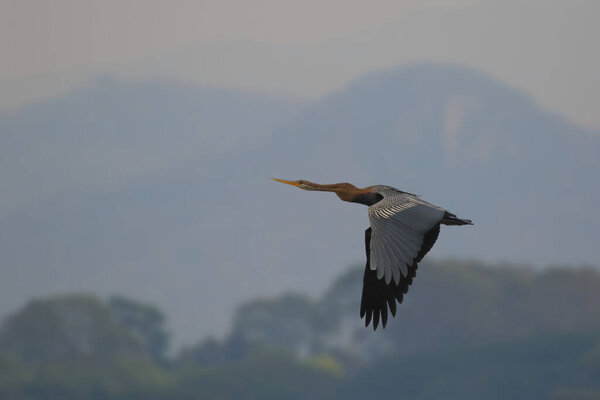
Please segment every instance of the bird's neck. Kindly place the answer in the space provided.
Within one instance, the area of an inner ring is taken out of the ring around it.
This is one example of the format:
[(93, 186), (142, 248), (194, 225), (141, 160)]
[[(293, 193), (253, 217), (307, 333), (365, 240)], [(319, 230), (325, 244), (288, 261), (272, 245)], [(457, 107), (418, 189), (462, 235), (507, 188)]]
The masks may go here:
[(372, 191), (371, 188), (358, 188), (349, 183), (321, 184), (309, 183), (313, 187), (308, 190), (326, 191), (335, 192), (340, 199), (344, 201), (364, 204), (369, 206), (379, 201), (383, 196)]

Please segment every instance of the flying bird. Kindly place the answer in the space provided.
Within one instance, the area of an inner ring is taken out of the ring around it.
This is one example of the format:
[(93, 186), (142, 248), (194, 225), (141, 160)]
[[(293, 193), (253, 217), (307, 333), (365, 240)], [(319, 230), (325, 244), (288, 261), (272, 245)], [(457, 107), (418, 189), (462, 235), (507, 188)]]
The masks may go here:
[(418, 264), (435, 243), (438, 237), (441, 225), (472, 225), (471, 220), (460, 218), (446, 210), (423, 200), (417, 195), (384, 185), (376, 185), (363, 188), (358, 188), (348, 183), (326, 184), (318, 184), (303, 180), (293, 181), (271, 178), (276, 181), (295, 186), (305, 190), (334, 192), (341, 200), (367, 205), (370, 225), (365, 234), (366, 265), (364, 274), (360, 313), (360, 317), (365, 319), (365, 328), (372, 321), (373, 330), (377, 329), (380, 320), (384, 329), (388, 318), (388, 307), (393, 317), (396, 313), (396, 302), (401, 303), (416, 274)]

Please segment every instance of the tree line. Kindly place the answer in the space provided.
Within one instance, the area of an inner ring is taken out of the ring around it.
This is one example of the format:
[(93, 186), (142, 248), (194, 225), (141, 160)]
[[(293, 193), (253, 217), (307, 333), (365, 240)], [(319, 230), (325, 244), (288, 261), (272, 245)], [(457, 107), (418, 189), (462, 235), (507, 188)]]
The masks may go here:
[(240, 399), (351, 399), (393, 394), (395, 398), (427, 399), (440, 398), (570, 398), (600, 398), (600, 272), (591, 268), (554, 268), (536, 270), (522, 266), (491, 266), (476, 262), (452, 261), (424, 262), (405, 301), (385, 330), (366, 330), (358, 316), (362, 268), (349, 268), (318, 300), (295, 292), (275, 298), (249, 301), (239, 306), (231, 331), (225, 338), (207, 338), (168, 357), (169, 335), (164, 314), (156, 307), (121, 296), (103, 300), (89, 294), (67, 294), (33, 300), (4, 320), (0, 328), (0, 399)]

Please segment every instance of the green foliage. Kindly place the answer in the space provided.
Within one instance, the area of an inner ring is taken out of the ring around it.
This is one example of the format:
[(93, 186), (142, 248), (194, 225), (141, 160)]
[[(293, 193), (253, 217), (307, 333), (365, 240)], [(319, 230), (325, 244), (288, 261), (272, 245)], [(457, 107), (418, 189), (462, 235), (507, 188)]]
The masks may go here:
[(310, 347), (316, 335), (315, 329), (318, 309), (313, 301), (306, 296), (294, 294), (286, 294), (274, 301), (270, 300), (256, 300), (242, 305), (236, 314), (231, 340), (239, 347), (250, 348), (258, 344), (265, 344), (285, 347), (297, 353), (311, 352)]
[[(152, 307), (145, 307), (124, 299), (116, 300), (109, 306), (90, 295), (78, 294), (33, 301), (5, 320), (0, 331), (0, 398), (29, 399), (123, 399), (141, 395), (149, 399), (151, 394), (159, 392), (168, 385), (170, 378), (168, 373), (155, 364), (149, 356), (154, 349), (144, 338), (161, 331), (162, 315)], [(142, 322), (151, 321), (145, 325), (136, 325), (126, 318), (133, 316), (148, 316), (152, 318), (140, 318)], [(151, 329), (141, 335), (137, 334), (136, 328), (144, 329), (147, 325)]]
[(0, 398), (10, 398), (9, 394), (16, 388), (24, 387), (25, 382), (29, 381), (31, 372), (14, 356), (0, 350)]
[(188, 368), (178, 373), (180, 377), (176, 384), (180, 398), (185, 399), (221, 399), (226, 400), (249, 399), (265, 400), (274, 399), (325, 399), (330, 396), (339, 380), (338, 373), (328, 371), (319, 366), (299, 361), (291, 354), (276, 348), (261, 348), (254, 350), (242, 361), (223, 366), (210, 368)]
[(385, 330), (365, 330), (357, 314), (362, 272), (359, 267), (346, 273), (317, 301), (298, 294), (248, 302), (240, 307), (231, 332), (224, 340), (208, 339), (182, 352), (172, 361), (164, 356), (169, 337), (164, 327), (165, 317), (157, 308), (118, 296), (105, 303), (90, 295), (68, 295), (33, 301), (6, 319), (0, 329), (0, 400), (85, 400), (164, 399), (181, 400), (204, 399), (302, 399), (345, 400), (384, 397), (415, 400), (442, 399), (597, 399), (600, 392), (600, 273), (590, 269), (552, 269), (540, 272), (516, 266), (489, 267), (476, 263), (448, 261), (423, 264), (409, 295)]
[(156, 398), (157, 394), (164, 393), (170, 382), (170, 377), (167, 372), (163, 370), (148, 359), (128, 356), (120, 356), (108, 362), (98, 363), (81, 360), (58, 361), (30, 366), (28, 374), (17, 379), (12, 379), (0, 388), (0, 397), (19, 399), (126, 399), (140, 396), (147, 399)]
[(334, 357), (322, 355), (323, 356), (314, 356), (307, 359), (307, 365), (324, 371), (336, 376), (343, 376), (343, 366)]
[(353, 369), (359, 362), (368, 362), (390, 354), (407, 355), (439, 349), (478, 345), (517, 339), (540, 334), (587, 330), (600, 330), (600, 273), (588, 268), (555, 268), (539, 271), (523, 266), (506, 265), (490, 266), (475, 262), (443, 261), (439, 262), (426, 261), (421, 264), (417, 276), (395, 318), (390, 320), (386, 329), (375, 332), (365, 329), (358, 315), (362, 281), (362, 267), (355, 268), (342, 275), (320, 299), (315, 301), (299, 295), (285, 295), (280, 297), (249, 302), (241, 307), (236, 316), (231, 334), (223, 341), (206, 342), (187, 350), (186, 357), (204, 365), (240, 360), (247, 350), (259, 345), (280, 345), (300, 356), (328, 354), (335, 356), (347, 368)]
[(88, 359), (98, 361), (106, 361), (118, 355), (139, 355), (144, 353), (143, 347), (127, 330), (116, 322), (108, 308), (94, 297), (87, 295), (70, 295), (56, 297), (46, 300), (33, 300), (25, 308), (9, 317), (4, 323), (0, 332), (0, 347), (6, 352), (14, 354), (21, 361), (30, 364), (76, 359)]
[(209, 338), (194, 347), (183, 349), (177, 358), (177, 365), (182, 366), (190, 365), (201, 366), (219, 366), (241, 360), (247, 351), (245, 347), (242, 349), (238, 349), (231, 345), (231, 342), (226, 342), (220, 341), (214, 338)]
[(360, 399), (394, 394), (394, 398), (423, 400), (434, 399), (521, 399), (526, 398), (551, 399), (560, 393), (562, 397), (567, 393), (597, 393), (600, 388), (600, 369), (598, 365), (594, 367), (585, 361), (586, 355), (600, 341), (600, 334), (573, 333), (560, 335), (543, 335), (499, 344), (433, 352), (410, 356), (390, 358), (377, 362), (360, 372), (360, 376), (349, 379), (339, 389), (334, 399)]
[(154, 306), (143, 304), (127, 298), (121, 297), (112, 297), (109, 302), (109, 306), (112, 313), (118, 324), (126, 329), (144, 346), (154, 359), (161, 362), (164, 361), (165, 354), (168, 344), (168, 335), (164, 327), (165, 317), (161, 311)]

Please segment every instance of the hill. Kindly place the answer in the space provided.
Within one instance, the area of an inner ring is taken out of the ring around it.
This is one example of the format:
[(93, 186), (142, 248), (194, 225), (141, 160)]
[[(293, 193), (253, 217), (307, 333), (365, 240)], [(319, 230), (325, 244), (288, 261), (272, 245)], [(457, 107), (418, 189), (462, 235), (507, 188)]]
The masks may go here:
[(600, 167), (600, 135), (586, 131), (537, 107), (528, 96), (476, 72), (453, 66), (422, 64), (371, 74), (312, 104), (299, 104), (285, 99), (206, 88), (185, 88), (167, 83), (113, 81), (107, 77), (74, 93), (0, 117), (0, 158), (2, 165), (0, 212), (0, 249), (2, 268), (0, 283), (0, 316), (32, 296), (68, 290), (85, 290), (101, 294), (124, 293), (159, 304), (169, 313), (179, 344), (200, 336), (226, 332), (233, 309), (244, 298), (274, 295), (290, 289), (318, 296), (344, 267), (363, 259), (363, 232), (367, 224), (366, 210), (342, 203), (332, 196), (296, 191), (273, 184), (267, 177), (304, 178), (319, 182), (348, 181), (360, 186), (381, 183), (408, 190), (475, 222), (473, 228), (443, 229), (431, 257), (473, 257), (495, 261), (508, 260), (538, 264), (597, 264), (599, 253), (594, 239), (600, 236), (599, 187), (594, 183)]

